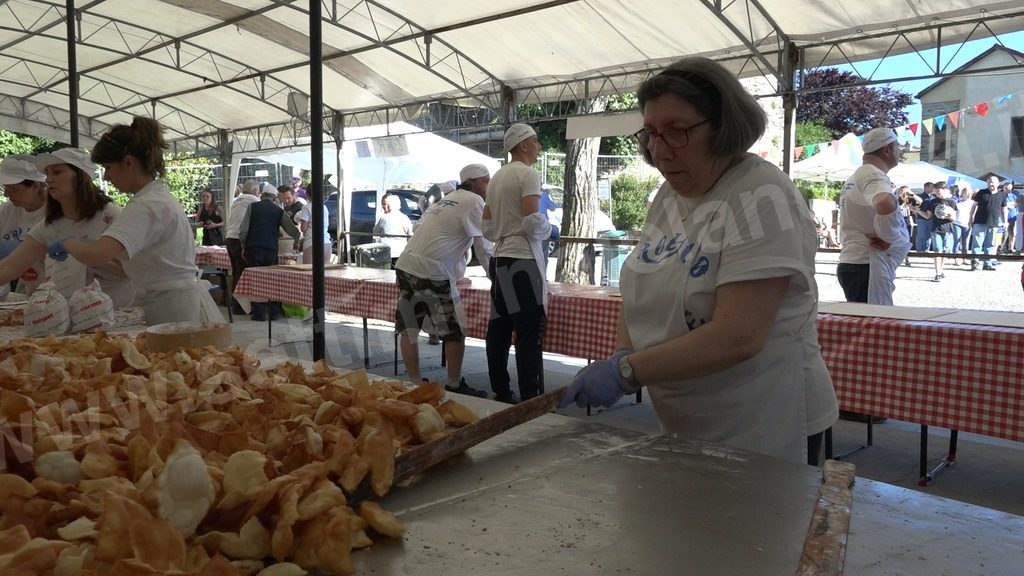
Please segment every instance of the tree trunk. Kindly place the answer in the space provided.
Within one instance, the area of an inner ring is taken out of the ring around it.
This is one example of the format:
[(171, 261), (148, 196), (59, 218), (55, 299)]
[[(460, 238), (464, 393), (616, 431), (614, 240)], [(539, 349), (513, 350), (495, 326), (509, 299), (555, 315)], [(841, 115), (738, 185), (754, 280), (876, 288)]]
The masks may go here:
[[(597, 160), (601, 137), (572, 140), (568, 142), (565, 163), (565, 181), (561, 232), (562, 236), (595, 237), (594, 217), (597, 206)], [(560, 243), (556, 271), (556, 281), (566, 283), (595, 284), (594, 251), (592, 245), (576, 243)], [(590, 101), (589, 113), (603, 112), (607, 105), (607, 97), (600, 97)]]

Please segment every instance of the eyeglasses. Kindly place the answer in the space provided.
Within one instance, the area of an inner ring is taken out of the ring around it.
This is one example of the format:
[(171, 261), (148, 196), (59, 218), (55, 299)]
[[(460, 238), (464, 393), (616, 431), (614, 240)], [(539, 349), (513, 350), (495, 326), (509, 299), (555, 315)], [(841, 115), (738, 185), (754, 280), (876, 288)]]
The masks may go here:
[(687, 146), (689, 142), (689, 137), (692, 130), (710, 122), (710, 119), (707, 119), (685, 128), (670, 128), (661, 132), (652, 131), (645, 128), (640, 130), (633, 134), (642, 148), (648, 149), (654, 138), (659, 137), (671, 148), (681, 148)]

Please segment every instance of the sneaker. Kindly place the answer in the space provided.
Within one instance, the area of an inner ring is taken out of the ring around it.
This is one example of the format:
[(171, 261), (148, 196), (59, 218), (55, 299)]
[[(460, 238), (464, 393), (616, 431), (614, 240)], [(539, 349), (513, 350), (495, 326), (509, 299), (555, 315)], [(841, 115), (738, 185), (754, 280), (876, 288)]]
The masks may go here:
[(940, 282), (944, 276), (940, 274), (938, 274), (934, 276), (934, 282)]
[(465, 379), (463, 378), (459, 381), (459, 385), (454, 387), (446, 384), (445, 389), (448, 391), (482, 398), (487, 396), (486, 392), (482, 390), (476, 389), (467, 385)]
[(510, 392), (496, 394), (494, 400), (500, 402), (508, 404), (519, 404), (519, 399), (513, 392), (509, 391)]
[(996, 269), (996, 267), (992, 265), (988, 264), (987, 264), (983, 266), (983, 270), (988, 271), (995, 271)]
[(972, 260), (970, 266), (970, 270), (972, 271), (976, 271), (978, 266), (976, 260)]

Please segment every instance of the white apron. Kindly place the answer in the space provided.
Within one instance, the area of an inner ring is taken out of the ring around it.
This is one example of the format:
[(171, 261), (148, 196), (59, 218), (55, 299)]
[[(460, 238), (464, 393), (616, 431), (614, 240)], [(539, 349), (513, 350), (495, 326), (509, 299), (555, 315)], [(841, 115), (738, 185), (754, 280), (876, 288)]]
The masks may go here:
[(225, 323), (224, 318), (209, 292), (212, 284), (205, 280), (195, 279), (166, 284), (161, 290), (148, 291), (138, 296), (135, 303), (144, 309), (146, 325), (152, 325), (170, 322), (188, 322)]
[(895, 278), (898, 267), (903, 263), (910, 249), (909, 237), (904, 233), (902, 240), (894, 243), (886, 251), (870, 249), (869, 260), (868, 304), (893, 305), (893, 300), (892, 296), (895, 288)]
[[(828, 379), (827, 370), (821, 358), (814, 325), (815, 315), (809, 313), (809, 318), (787, 333), (774, 329), (763, 350), (755, 357), (711, 375), (648, 386), (655, 410), (665, 431), (737, 447), (794, 461), (806, 462), (806, 436), (822, 430), (808, 430), (807, 406), (819, 406), (821, 398), (808, 398), (819, 391), (810, 383)], [(710, 320), (710, 311), (714, 309), (713, 290), (721, 263), (718, 240), (708, 241), (709, 227), (684, 223), (682, 238), (674, 237), (675, 231), (661, 232), (656, 225), (645, 227), (643, 236), (623, 268), (620, 284), (627, 327), (635, 350), (642, 350), (688, 333)], [(687, 238), (688, 233), (698, 237), (692, 244)]]

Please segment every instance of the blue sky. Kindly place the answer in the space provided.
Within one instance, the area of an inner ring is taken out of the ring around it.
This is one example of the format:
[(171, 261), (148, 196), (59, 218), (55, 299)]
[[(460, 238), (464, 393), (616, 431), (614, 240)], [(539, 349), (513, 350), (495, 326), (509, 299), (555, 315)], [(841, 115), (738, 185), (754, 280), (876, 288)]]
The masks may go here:
[[(918, 76), (930, 73), (936, 57), (936, 50), (932, 49), (914, 53), (892, 56), (881, 61), (875, 60), (860, 62), (854, 67), (848, 65), (837, 67), (844, 70), (852, 70), (866, 77), (872, 76), (879, 79)], [(953, 71), (991, 47), (996, 42), (995, 38), (987, 37), (983, 39), (969, 41), (961, 46), (957, 44), (943, 47), (941, 52), (943, 68), (947, 71)], [(908, 116), (908, 123), (920, 122), (921, 118), (921, 109), (915, 95), (938, 80), (934, 78), (926, 80), (890, 83), (889, 85), (904, 91), (915, 97), (914, 103), (905, 109)], [(1008, 48), (1024, 52), (1024, 31), (999, 35), (998, 39)], [(905, 139), (913, 141), (915, 145), (920, 144), (920, 136), (914, 137), (908, 130), (905, 134)], [(876, 66), (880, 66), (876, 72)]]

